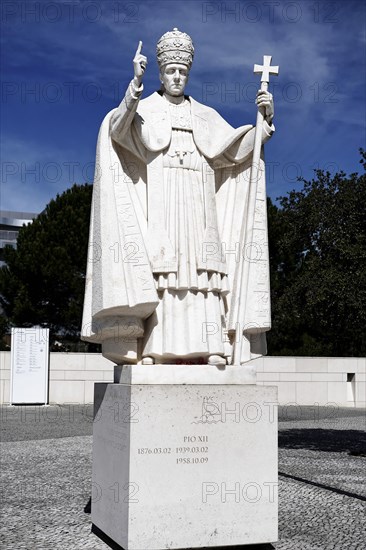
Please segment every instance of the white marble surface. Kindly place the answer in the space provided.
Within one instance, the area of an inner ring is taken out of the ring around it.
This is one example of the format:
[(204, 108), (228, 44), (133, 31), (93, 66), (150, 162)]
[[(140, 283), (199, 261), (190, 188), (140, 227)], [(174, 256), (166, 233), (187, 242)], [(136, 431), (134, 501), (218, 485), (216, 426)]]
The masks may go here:
[(102, 355), (116, 363), (137, 363), (147, 357), (154, 358), (155, 363), (170, 363), (176, 358), (207, 362), (215, 355), (239, 365), (266, 353), (266, 333), (271, 326), (265, 172), (259, 150), (273, 135), (273, 97), (264, 87), (270, 77), (269, 56), (263, 67), (255, 66), (255, 73), (263, 73), (261, 89), (253, 106), (253, 119), (257, 110), (257, 125), (245, 124), (234, 130), (218, 112), (185, 95), (194, 50), (191, 37), (174, 28), (160, 39), (158, 45), (161, 90), (143, 98), (143, 79), (149, 63), (140, 40), (133, 61), (134, 75), (119, 106), (107, 115), (100, 129), (97, 147), (98, 162), (94, 181), (82, 333), (82, 339), (102, 344)]
[(114, 382), (126, 384), (209, 384), (256, 384), (256, 371), (254, 366), (237, 366), (227, 365), (221, 368), (210, 365), (187, 365), (165, 364), (163, 365), (123, 365), (114, 367)]
[(250, 385), (143, 385), (97, 384), (95, 396), (96, 415), (93, 438), (93, 485), (92, 522), (126, 550), (152, 550), (215, 547), (273, 542), (277, 540), (277, 447), (276, 388)]

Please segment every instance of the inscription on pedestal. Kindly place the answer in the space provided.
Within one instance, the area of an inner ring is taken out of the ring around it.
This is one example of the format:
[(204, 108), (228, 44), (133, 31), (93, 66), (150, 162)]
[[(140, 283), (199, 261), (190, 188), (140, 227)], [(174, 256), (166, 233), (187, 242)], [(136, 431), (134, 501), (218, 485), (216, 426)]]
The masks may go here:
[[(203, 443), (208, 443), (208, 436), (196, 436), (183, 436), (183, 445), (178, 447), (143, 447), (137, 449), (137, 453), (141, 455), (170, 455), (176, 460), (176, 464), (202, 464), (207, 463), (209, 459), (208, 455), (209, 451), (209, 445), (204, 446)], [(187, 446), (187, 443), (191, 444), (195, 443), (195, 445)]]
[(93, 486), (97, 488), (98, 496), (92, 503), (92, 522), (126, 550), (151, 550), (230, 546), (271, 542), (277, 539), (277, 452), (276, 389), (252, 386), (152, 385), (96, 384), (96, 398), (97, 409), (93, 437)]

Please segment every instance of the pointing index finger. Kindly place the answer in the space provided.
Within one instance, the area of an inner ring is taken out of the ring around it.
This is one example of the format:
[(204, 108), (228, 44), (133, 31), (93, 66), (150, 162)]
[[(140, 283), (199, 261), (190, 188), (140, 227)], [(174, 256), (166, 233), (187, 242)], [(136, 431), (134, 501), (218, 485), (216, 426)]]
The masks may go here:
[(143, 44), (141, 40), (140, 39), (136, 53), (136, 55), (139, 55), (141, 53), (142, 47)]

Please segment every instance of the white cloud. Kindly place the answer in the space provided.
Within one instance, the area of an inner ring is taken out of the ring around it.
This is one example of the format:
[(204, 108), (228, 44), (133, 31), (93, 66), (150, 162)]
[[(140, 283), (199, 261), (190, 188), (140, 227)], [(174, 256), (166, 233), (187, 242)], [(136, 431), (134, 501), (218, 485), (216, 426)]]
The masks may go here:
[[(260, 63), (263, 54), (271, 54), (275, 65), (280, 65), (280, 77), (274, 77), (278, 136), (268, 147), (269, 154), (296, 157), (306, 166), (319, 152), (314, 144), (324, 143), (326, 157), (332, 149), (335, 155), (347, 157), (346, 149), (342, 152), (332, 125), (337, 125), (356, 142), (364, 124), (364, 78), (365, 58), (363, 53), (362, 6), (360, 2), (337, 3), (305, 2), (274, 2), (274, 20), (270, 20), (267, 3), (257, 0), (260, 16), (256, 23), (248, 22), (255, 12), (246, 11), (255, 2), (207, 2), (187, 1), (101, 2), (102, 16), (95, 22), (85, 21), (84, 7), (95, 2), (76, 2), (75, 18), (70, 23), (64, 13), (63, 20), (52, 24), (44, 19), (40, 22), (5, 26), (3, 53), (6, 63), (5, 80), (28, 83), (53, 81), (62, 87), (64, 82), (73, 82), (81, 86), (92, 81), (103, 90), (103, 100), (107, 110), (117, 104), (119, 97), (113, 97), (112, 84), (118, 82), (121, 92), (133, 73), (132, 58), (139, 39), (144, 42), (144, 51), (149, 60), (145, 81), (145, 96), (155, 90), (158, 84), (155, 50), (157, 39), (165, 32), (176, 26), (191, 35), (195, 43), (196, 53), (187, 91), (215, 108), (235, 126), (256, 120), (252, 83), (259, 87), (259, 77), (253, 75), (253, 63)], [(3, 162), (25, 163), (29, 167), (55, 162), (62, 167), (62, 176), (55, 182), (49, 177), (37, 182), (30, 173), (24, 182), (21, 170), (2, 181), (2, 200), (7, 208), (42, 209), (51, 197), (72, 184), (64, 162), (80, 162), (80, 168), (74, 180), (84, 182), (82, 166), (94, 159), (95, 141), (102, 114), (102, 104), (88, 105), (80, 100), (80, 107), (71, 105), (64, 119), (50, 104), (44, 109), (31, 106), (20, 115), (16, 102), (7, 104), (7, 129), (11, 137), (1, 154)], [(35, 136), (32, 144), (21, 139), (23, 127), (30, 123)], [(58, 128), (43, 132), (45, 118), (51, 117), (58, 114)], [(301, 6), (301, 18), (292, 24), (288, 19), (294, 17), (289, 4)], [(238, 20), (222, 10), (238, 5), (240, 10)], [(203, 99), (204, 86), (210, 82), (218, 86)], [(127, 13), (113, 11), (117, 5), (127, 8)], [(239, 98), (229, 92), (239, 85)], [(296, 102), (292, 99), (298, 90), (301, 94)], [(205, 8), (215, 12), (207, 15), (205, 23)], [(87, 135), (91, 128), (96, 128), (93, 136)], [(74, 147), (70, 146), (70, 132), (73, 136)], [(332, 6), (338, 10), (332, 15)]]

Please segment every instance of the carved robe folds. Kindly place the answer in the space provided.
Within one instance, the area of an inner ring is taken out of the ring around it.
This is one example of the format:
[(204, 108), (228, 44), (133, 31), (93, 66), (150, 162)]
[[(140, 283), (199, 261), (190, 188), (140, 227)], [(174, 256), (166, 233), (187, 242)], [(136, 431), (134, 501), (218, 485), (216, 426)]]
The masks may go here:
[[(237, 330), (244, 331), (243, 362), (265, 353), (265, 333), (270, 327), (269, 267), (268, 262), (266, 198), (263, 161), (256, 202), (256, 212), (250, 241), (238, 242), (248, 193), (249, 176), (254, 130), (250, 125), (234, 129), (215, 111), (188, 97), (182, 105), (172, 105), (158, 92), (141, 101), (128, 91), (119, 108), (108, 114), (103, 123), (99, 134), (91, 219), (89, 252), (82, 334), (84, 340), (102, 343), (103, 355), (120, 364), (139, 361), (143, 356), (153, 356), (157, 362), (173, 363), (177, 360), (206, 360), (211, 353), (231, 356), (232, 343)], [(238, 327), (233, 314), (235, 307), (230, 301), (239, 254), (244, 254), (250, 265), (248, 280), (244, 282), (248, 289), (248, 310), (242, 327)], [(267, 142), (274, 129), (265, 123), (262, 140)]]

